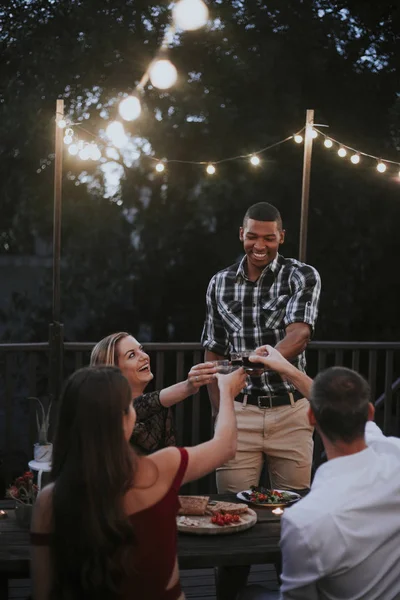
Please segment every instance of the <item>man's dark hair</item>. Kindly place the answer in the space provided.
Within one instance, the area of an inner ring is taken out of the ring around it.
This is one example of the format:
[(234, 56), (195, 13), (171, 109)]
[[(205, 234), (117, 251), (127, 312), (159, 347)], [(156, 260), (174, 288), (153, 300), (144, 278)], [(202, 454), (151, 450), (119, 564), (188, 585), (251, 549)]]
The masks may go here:
[(243, 227), (246, 227), (248, 219), (251, 219), (259, 221), (276, 221), (278, 226), (278, 230), (282, 230), (282, 221), (281, 216), (277, 208), (270, 204), (266, 202), (259, 202), (249, 207), (244, 217), (243, 222)]
[(321, 372), (315, 379), (311, 391), (310, 404), (321, 432), (332, 442), (339, 441), (349, 443), (363, 436), (368, 418), (368, 407), (370, 400), (370, 388), (366, 380), (360, 375), (354, 371), (343, 367), (333, 367)]

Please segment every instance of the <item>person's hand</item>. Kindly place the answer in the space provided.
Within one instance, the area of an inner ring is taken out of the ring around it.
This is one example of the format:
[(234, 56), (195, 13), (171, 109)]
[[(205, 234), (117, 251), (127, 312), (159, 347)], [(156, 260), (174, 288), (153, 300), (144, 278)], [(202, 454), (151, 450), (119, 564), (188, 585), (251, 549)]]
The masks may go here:
[(242, 367), (237, 369), (229, 374), (217, 374), (216, 377), (218, 381), (218, 386), (220, 391), (227, 390), (234, 399), (241, 391), (245, 387), (246, 383), (247, 375)]
[(249, 358), (250, 362), (262, 362), (267, 368), (275, 371), (279, 373), (284, 375), (287, 369), (291, 367), (291, 364), (284, 358), (280, 352), (273, 347), (269, 345), (265, 345), (257, 348), (254, 352)]
[(187, 380), (190, 388), (191, 394), (196, 393), (201, 386), (208, 384), (215, 380), (217, 369), (213, 362), (207, 362), (195, 365), (190, 369)]

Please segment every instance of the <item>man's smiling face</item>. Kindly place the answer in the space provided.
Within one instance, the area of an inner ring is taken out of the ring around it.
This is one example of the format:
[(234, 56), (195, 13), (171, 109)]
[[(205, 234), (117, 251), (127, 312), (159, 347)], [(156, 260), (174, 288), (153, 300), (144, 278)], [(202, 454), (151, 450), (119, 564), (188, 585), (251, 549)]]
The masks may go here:
[(244, 227), (240, 227), (240, 239), (243, 243), (244, 250), (247, 256), (248, 268), (249, 276), (257, 272), (259, 273), (270, 263), (274, 260), (277, 255), (280, 246), (284, 241), (285, 230), (279, 229), (277, 221), (260, 221), (249, 218), (246, 222)]

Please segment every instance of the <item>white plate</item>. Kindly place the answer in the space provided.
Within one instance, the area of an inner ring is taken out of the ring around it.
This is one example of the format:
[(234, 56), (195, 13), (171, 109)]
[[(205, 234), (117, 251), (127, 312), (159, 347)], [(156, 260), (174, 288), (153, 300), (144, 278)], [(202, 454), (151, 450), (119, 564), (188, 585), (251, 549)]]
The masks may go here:
[(253, 502), (244, 496), (244, 492), (249, 494), (253, 491), (249, 489), (250, 490), (245, 490), (236, 494), (237, 498), (253, 506), (264, 508), (274, 508), (287, 506), (294, 502), (295, 502), (301, 499), (301, 497), (299, 494), (285, 490), (275, 490), (282, 493), (289, 494), (291, 498), (290, 500), (278, 503), (261, 503)]

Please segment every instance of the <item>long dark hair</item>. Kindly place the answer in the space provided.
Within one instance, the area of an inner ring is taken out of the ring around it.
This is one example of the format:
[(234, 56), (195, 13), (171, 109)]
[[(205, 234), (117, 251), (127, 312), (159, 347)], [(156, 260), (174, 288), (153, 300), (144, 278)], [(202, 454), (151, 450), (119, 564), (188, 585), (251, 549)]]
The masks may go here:
[(67, 382), (63, 392), (55, 441), (51, 477), (54, 482), (53, 505), (53, 532), (51, 548), (53, 582), (51, 598), (59, 600), (106, 600), (117, 597), (123, 580), (129, 569), (129, 555), (134, 543), (134, 534), (123, 508), (123, 496), (133, 483), (135, 456), (125, 438), (123, 428), (123, 413), (127, 414), (131, 400), (130, 385), (117, 368), (108, 366), (85, 367), (73, 374)]

